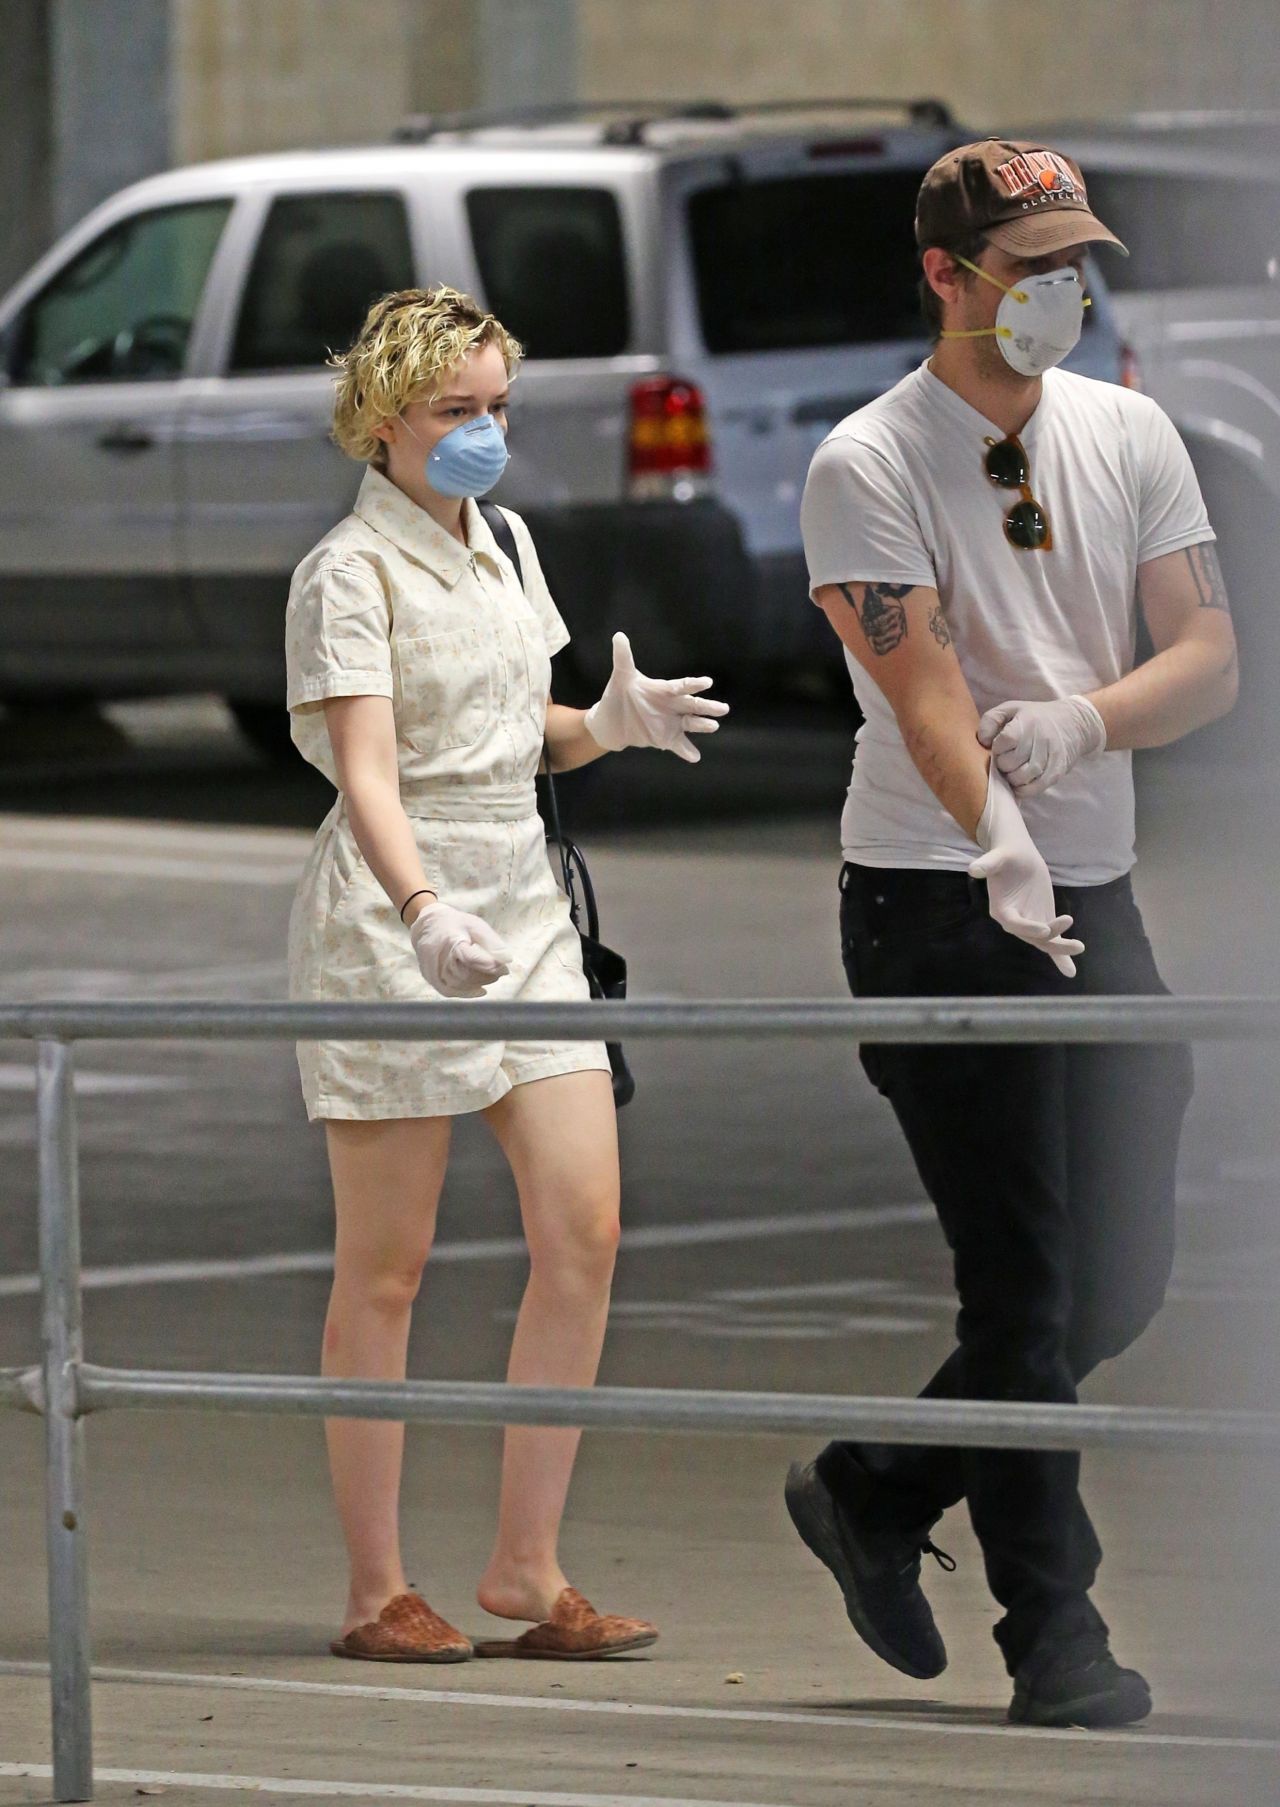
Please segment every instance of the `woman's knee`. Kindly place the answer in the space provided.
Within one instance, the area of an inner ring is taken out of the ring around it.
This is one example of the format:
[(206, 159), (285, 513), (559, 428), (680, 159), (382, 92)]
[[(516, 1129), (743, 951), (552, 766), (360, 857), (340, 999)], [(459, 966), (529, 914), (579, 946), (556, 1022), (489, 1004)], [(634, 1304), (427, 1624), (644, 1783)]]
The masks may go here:
[(560, 1209), (539, 1213), (539, 1227), (528, 1236), (532, 1270), (541, 1282), (576, 1288), (608, 1285), (613, 1273), (620, 1237), (620, 1218), (615, 1195), (578, 1200), (574, 1209), (566, 1209), (563, 1200)]
[(399, 1318), (411, 1310), (420, 1289), (428, 1247), (389, 1257), (363, 1259), (339, 1252), (335, 1267), (333, 1295), (335, 1303), (391, 1319)]

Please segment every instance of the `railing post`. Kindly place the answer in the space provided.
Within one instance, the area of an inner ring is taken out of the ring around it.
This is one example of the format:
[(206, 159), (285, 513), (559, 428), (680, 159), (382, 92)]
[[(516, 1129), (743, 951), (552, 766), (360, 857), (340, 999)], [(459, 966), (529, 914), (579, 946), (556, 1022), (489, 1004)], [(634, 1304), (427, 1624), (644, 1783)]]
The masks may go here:
[(46, 1514), (54, 1796), (58, 1802), (89, 1801), (93, 1795), (88, 1599), (83, 1502), (83, 1426), (77, 1414), (76, 1380), (83, 1353), (82, 1332), (78, 1170), (72, 1047), (64, 1041), (41, 1040), (38, 1047), (37, 1100), (40, 1256), (46, 1444)]

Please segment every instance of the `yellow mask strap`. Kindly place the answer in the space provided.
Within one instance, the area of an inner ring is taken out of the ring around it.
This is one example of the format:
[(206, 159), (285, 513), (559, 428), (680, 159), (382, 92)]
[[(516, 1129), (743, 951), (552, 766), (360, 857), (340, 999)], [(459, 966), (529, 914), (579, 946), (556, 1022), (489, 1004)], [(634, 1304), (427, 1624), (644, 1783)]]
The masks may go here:
[(1013, 288), (1005, 284), (989, 272), (958, 253), (952, 253), (954, 260), (984, 280), (1011, 296), (1020, 303), (1029, 300), (1025, 290)]
[[(1024, 302), (1028, 299), (1025, 291), (1011, 288), (973, 262), (958, 253), (952, 253), (954, 260), (975, 274), (1020, 302)], [(996, 325), (990, 328), (959, 331), (942, 331), (939, 336), (944, 339), (971, 339), (990, 336), (1009, 338), (1014, 336), (1011, 328), (1004, 325)]]

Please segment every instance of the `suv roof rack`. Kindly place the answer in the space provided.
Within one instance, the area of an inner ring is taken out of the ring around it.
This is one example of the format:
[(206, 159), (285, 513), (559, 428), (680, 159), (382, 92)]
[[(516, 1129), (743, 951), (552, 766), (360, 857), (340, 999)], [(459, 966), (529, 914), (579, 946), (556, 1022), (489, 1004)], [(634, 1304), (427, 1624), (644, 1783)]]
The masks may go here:
[(642, 144), (649, 125), (684, 121), (727, 122), (758, 115), (788, 112), (899, 111), (915, 126), (943, 130), (954, 128), (956, 122), (947, 104), (936, 98), (884, 98), (844, 97), (809, 99), (798, 98), (738, 104), (706, 99), (683, 101), (579, 101), (408, 116), (393, 130), (393, 140), (404, 143), (425, 143), (439, 134), (477, 131), (505, 126), (536, 126), (585, 121), (600, 113), (622, 115), (604, 128), (603, 142), (616, 145)]

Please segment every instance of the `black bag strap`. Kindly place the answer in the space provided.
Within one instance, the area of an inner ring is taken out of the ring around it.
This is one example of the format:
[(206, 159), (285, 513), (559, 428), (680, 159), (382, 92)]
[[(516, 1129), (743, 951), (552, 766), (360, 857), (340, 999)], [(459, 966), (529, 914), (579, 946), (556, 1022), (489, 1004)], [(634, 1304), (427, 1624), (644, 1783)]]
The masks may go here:
[(524, 588), (523, 572), (518, 548), (514, 533), (509, 521), (500, 507), (494, 503), (482, 499), (477, 502), (477, 507), (500, 549), (512, 563), (519, 583)]
[[(598, 916), (594, 892), (585, 864), (577, 847), (564, 841), (549, 748), (545, 743), (543, 763), (552, 834), (557, 846), (564, 886), (574, 924), (578, 926), (579, 906), (574, 873), (579, 874), (587, 913), (588, 933), (594, 938), (598, 933)], [(479, 500), (476, 505), (499, 547), (512, 563), (518, 580), (524, 589), (522, 565), (514, 532), (504, 512), (494, 502)]]

